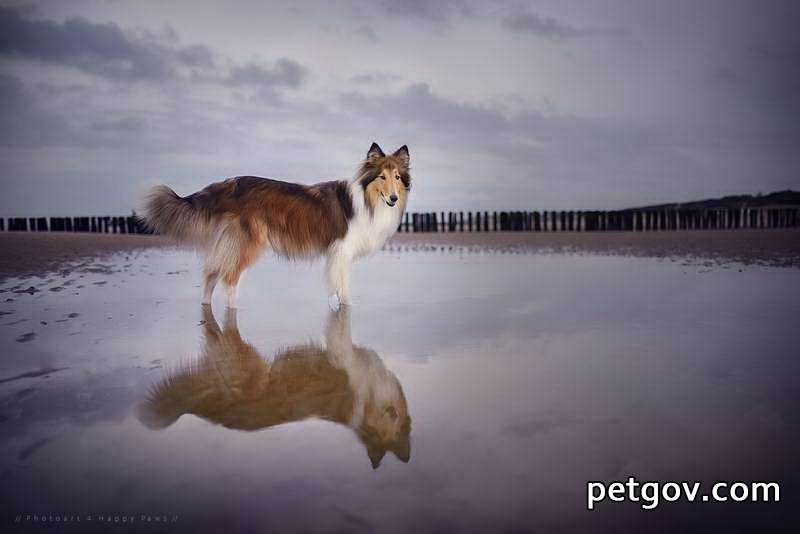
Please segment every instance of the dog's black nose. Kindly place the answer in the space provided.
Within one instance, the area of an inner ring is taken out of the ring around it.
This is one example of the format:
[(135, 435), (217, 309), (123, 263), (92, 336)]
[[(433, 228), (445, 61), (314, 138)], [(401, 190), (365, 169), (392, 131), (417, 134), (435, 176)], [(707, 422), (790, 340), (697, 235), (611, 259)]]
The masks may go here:
[(396, 202), (398, 200), (398, 196), (396, 194), (392, 194), (391, 196), (390, 194), (389, 200), (392, 202)]

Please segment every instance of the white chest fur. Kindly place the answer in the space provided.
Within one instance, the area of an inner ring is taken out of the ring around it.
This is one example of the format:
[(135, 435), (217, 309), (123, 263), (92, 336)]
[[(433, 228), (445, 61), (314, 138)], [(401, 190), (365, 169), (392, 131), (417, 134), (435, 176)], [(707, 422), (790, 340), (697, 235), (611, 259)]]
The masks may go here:
[(379, 250), (396, 230), (400, 222), (402, 212), (399, 207), (390, 207), (383, 202), (378, 203), (371, 214), (365, 204), (363, 190), (359, 184), (353, 184), (350, 189), (354, 207), (354, 215), (349, 224), (347, 233), (343, 239), (340, 246), (353, 258), (369, 255)]

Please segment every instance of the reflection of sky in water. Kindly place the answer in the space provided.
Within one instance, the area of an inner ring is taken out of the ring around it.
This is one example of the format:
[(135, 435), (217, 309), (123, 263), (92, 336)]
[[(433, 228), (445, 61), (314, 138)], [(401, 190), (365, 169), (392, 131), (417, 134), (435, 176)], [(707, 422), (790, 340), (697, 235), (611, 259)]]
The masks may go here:
[[(116, 273), (74, 273), (50, 280), (7, 281), (0, 299), (0, 328), (0, 472), (3, 512), (47, 511), (179, 514), (184, 527), (266, 530), (431, 530), (492, 531), (500, 529), (621, 529), (650, 526), (711, 528), (720, 518), (741, 527), (797, 516), (797, 479), (792, 467), (798, 431), (796, 321), (800, 307), (800, 270), (719, 268), (709, 271), (665, 261), (612, 257), (386, 254), (356, 265), (353, 286), (357, 302), (350, 319), (354, 344), (369, 352), (400, 384), (411, 420), (409, 464), (388, 453), (373, 471), (367, 445), (352, 425), (315, 419), (293, 422), (291, 414), (257, 431), (232, 430), (216, 424), (237, 409), (252, 418), (246, 401), (264, 389), (241, 387), (209, 416), (185, 415), (155, 431), (136, 418), (151, 389), (167, 377), (198, 362), (207, 344), (199, 300), (199, 274), (192, 254), (152, 251), (109, 261)], [(237, 332), (270, 365), (291, 347), (328, 346), (324, 330), (328, 317), (320, 266), (293, 266), (263, 261), (243, 281)], [(631, 474), (642, 480), (777, 480), (783, 482), (781, 505), (665, 505), (645, 514), (632, 505), (606, 504), (593, 513), (585, 512), (585, 481), (624, 479)], [(276, 384), (305, 388), (301, 373)], [(351, 393), (335, 386), (328, 393), (352, 403)], [(304, 403), (316, 395), (313, 389), (299, 392)], [(43, 291), (32, 294), (14, 292), (32, 285)]]

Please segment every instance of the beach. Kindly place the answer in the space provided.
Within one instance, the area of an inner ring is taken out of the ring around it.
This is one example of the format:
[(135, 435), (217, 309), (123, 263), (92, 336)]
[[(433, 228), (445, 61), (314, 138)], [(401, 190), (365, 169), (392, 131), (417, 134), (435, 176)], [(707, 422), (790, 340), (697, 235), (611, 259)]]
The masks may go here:
[[(242, 282), (238, 311), (225, 308), (222, 294), (209, 306), (200, 306), (201, 267), (196, 254), (153, 236), (103, 235), (1, 234), (0, 300), (0, 495), (9, 532), (40, 532), (58, 519), (69, 532), (105, 532), (125, 519), (136, 532), (208, 532), (261, 530), (271, 532), (569, 532), (771, 530), (799, 520), (794, 446), (798, 439), (796, 329), (800, 298), (796, 232), (768, 231), (681, 234), (397, 235), (386, 249), (353, 265), (353, 308), (329, 311), (322, 262), (307, 264), (261, 259)], [(714, 481), (777, 481), (780, 503), (663, 503), (647, 512), (637, 503), (602, 502), (587, 512), (586, 481), (624, 481), (631, 475), (642, 481), (699, 481), (705, 494)]]
[[(397, 233), (387, 245), (386, 250), (443, 250), (465, 252), (484, 251), (506, 253), (556, 254), (588, 254), (662, 258), (723, 263), (737, 262), (746, 265), (756, 264), (800, 268), (800, 229), (762, 229), (762, 230), (655, 232), (547, 232)], [(29, 276), (62, 269), (84, 258), (105, 255), (117, 252), (176, 246), (171, 239), (161, 236), (116, 234), (0, 232), (0, 280), (12, 276)]]

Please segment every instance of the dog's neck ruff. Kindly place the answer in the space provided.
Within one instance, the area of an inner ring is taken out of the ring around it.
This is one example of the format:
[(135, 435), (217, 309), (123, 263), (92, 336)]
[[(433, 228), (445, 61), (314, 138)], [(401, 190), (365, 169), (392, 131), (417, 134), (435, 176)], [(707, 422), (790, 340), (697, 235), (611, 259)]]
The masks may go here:
[(402, 217), (404, 207), (397, 205), (391, 208), (382, 200), (370, 209), (366, 200), (363, 186), (359, 180), (355, 180), (349, 185), (354, 211), (354, 216), (349, 222), (347, 233), (340, 243), (353, 258), (372, 254), (381, 248), (396, 230)]

